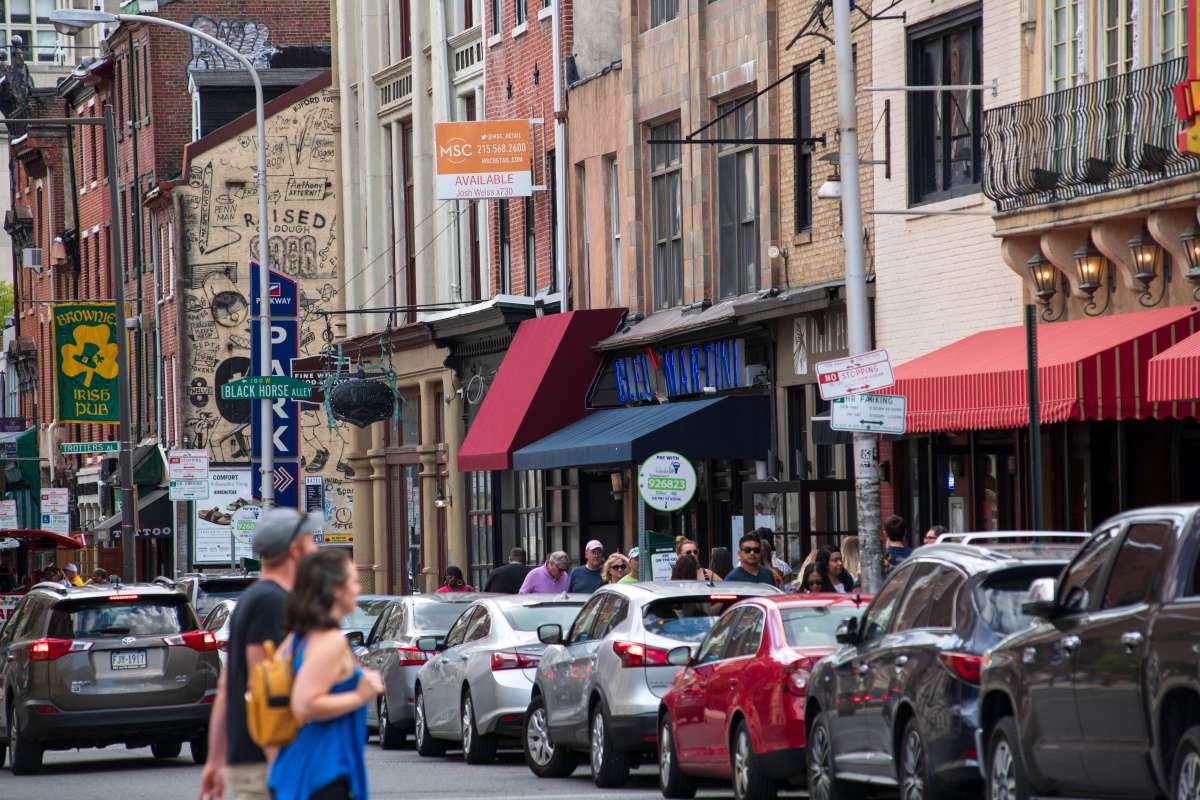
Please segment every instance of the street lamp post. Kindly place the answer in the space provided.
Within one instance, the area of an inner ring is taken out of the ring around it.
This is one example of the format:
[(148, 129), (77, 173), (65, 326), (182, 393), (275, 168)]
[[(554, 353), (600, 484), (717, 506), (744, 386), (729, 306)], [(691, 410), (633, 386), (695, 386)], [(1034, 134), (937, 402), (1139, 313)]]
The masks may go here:
[[(163, 18), (138, 14), (119, 14), (83, 9), (55, 9), (49, 16), (59, 33), (73, 35), (93, 25), (104, 23), (137, 22), (165, 26), (204, 40), (233, 58), (248, 71), (254, 86), (257, 135), (257, 187), (259, 206), (259, 323), (260, 373), (265, 376), (272, 374), (268, 255), (269, 249), (266, 174), (266, 146), (264, 101), (261, 81), (253, 64), (236, 49), (217, 38), (190, 26)], [(263, 508), (274, 505), (274, 459), (272, 433), (272, 400), (260, 399), (261, 489)], [(116, 172), (114, 148), (111, 188), (114, 193)], [(128, 376), (122, 365), (123, 381), (127, 391)]]

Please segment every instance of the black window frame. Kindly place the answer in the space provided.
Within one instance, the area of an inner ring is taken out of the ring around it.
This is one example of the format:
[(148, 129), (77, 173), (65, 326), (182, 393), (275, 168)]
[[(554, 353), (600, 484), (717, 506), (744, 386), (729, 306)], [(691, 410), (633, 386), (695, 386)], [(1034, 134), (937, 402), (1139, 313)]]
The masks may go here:
[(524, 197), (523, 205), (524, 260), (525, 278), (525, 295), (531, 297), (535, 296), (537, 292), (536, 257), (536, 227), (535, 220), (536, 206), (533, 196)]
[[(951, 116), (947, 113), (953, 97), (950, 92), (909, 92), (907, 105), (908, 193), (910, 207), (979, 193), (981, 189), (982, 161), (982, 125), (983, 103), (982, 90), (971, 90), (972, 182), (947, 189), (937, 186), (945, 186), (949, 179), (951, 143), (948, 128)], [(910, 85), (935, 85), (933, 81), (923, 79), (918, 73), (919, 53), (934, 40), (941, 40), (943, 46), (937, 83), (950, 84), (949, 70), (950, 62), (944, 46), (951, 36), (969, 28), (972, 32), (972, 74), (959, 79), (958, 83), (981, 84), (983, 80), (982, 4), (977, 3), (912, 28), (907, 33), (906, 69), (907, 81)], [(920, 150), (931, 142), (940, 142), (943, 152), (939, 164), (944, 173), (927, 186), (924, 177), (930, 167), (930, 154)], [(934, 135), (934, 127), (947, 126), (947, 132), (939, 138)], [(934, 114), (934, 103), (942, 103), (942, 114)]]
[[(761, 282), (761, 266), (758, 187), (761, 176), (758, 160), (758, 148), (752, 144), (721, 144), (716, 146), (715, 203), (717, 230), (717, 281), (719, 297), (726, 299), (757, 291)], [(743, 96), (726, 100), (717, 104), (716, 115), (729, 114), (717, 123), (718, 137), (725, 139), (750, 138), (757, 135), (757, 100), (743, 104), (747, 98)], [(733, 193), (732, 199), (734, 218), (726, 221), (723, 206), (729, 190)], [(752, 165), (753, 174), (747, 181), (741, 169), (746, 160)], [(746, 186), (752, 188), (748, 197), (745, 192)], [(744, 262), (742, 257), (748, 255), (751, 260)], [(749, 125), (744, 124), (749, 113)]]
[(528, 15), (528, 7), (527, 0), (514, 0), (515, 20), (515, 26), (519, 26), (527, 23)]
[[(811, 232), (813, 223), (812, 182), (812, 144), (800, 141), (794, 148), (794, 233)], [(811, 138), (811, 72), (808, 66), (796, 70), (793, 80), (793, 115), (794, 135), (800, 139)]]
[[(683, 229), (682, 198), (683, 194), (682, 145), (651, 145), (649, 149), (652, 263), (654, 292), (653, 300), (655, 311), (683, 305)], [(657, 124), (649, 129), (649, 138), (653, 140), (677, 140), (682, 138), (681, 120), (677, 118)], [(673, 215), (670, 221), (663, 220), (659, 200), (660, 190), (678, 201), (671, 209)], [(666, 263), (669, 257), (673, 263)], [(678, 226), (673, 225), (678, 218)]]
[(502, 25), (501, 13), (502, 5), (501, 0), (490, 0), (491, 22), (491, 36), (499, 36), (502, 32)]
[(500, 269), (500, 292), (507, 294), (512, 292), (511, 252), (511, 214), (508, 198), (498, 200), (497, 224), (498, 232), (498, 265)]
[(679, 5), (679, 0), (649, 0), (650, 10), (649, 16), (650, 22), (649, 27), (654, 28), (672, 21), (678, 17)]

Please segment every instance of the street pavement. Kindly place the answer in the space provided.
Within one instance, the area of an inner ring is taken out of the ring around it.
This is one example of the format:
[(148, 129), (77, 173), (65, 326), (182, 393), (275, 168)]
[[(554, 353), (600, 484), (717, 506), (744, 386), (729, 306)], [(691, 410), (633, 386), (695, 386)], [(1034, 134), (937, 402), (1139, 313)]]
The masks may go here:
[[(444, 759), (422, 759), (412, 749), (384, 752), (373, 741), (366, 747), (371, 800), (397, 800), (401, 798), (520, 798), (524, 800), (620, 800), (631, 798), (660, 798), (654, 765), (643, 767), (632, 776), (628, 785), (622, 790), (600, 790), (592, 784), (589, 770), (583, 764), (571, 778), (539, 780), (529, 771), (520, 752), (502, 752), (496, 764), (488, 766), (467, 766), (456, 753)], [(38, 776), (16, 777), (6, 768), (0, 770), (0, 797), (4, 800), (52, 800), (98, 798), (141, 800), (196, 800), (201, 769), (191, 763), (186, 745), (180, 758), (167, 761), (154, 760), (148, 748), (129, 750), (119, 746), (98, 750), (47, 752), (43, 771)], [(731, 788), (719, 786), (700, 791), (701, 798), (732, 798)], [(790, 793), (785, 796), (802, 797), (801, 793)]]

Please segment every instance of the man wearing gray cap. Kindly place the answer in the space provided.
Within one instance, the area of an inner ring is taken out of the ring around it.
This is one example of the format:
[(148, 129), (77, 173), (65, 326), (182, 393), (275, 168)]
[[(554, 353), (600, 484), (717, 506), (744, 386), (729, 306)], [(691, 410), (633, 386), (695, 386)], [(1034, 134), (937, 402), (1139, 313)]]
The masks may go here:
[(278, 645), (285, 637), (285, 606), (300, 560), (317, 549), (313, 536), (320, 526), (319, 519), (291, 508), (271, 508), (260, 517), (252, 537), (252, 549), (262, 562), (260, 579), (240, 595), (231, 620), (226, 667), (221, 676), (209, 723), (209, 750), (202, 778), (200, 800), (222, 800), (227, 779), (234, 800), (270, 800), (266, 757), (250, 738), (246, 722), (245, 693), (248, 674), (264, 659), (263, 642), (270, 641)]
[(519, 590), (519, 594), (560, 593), (567, 590), (569, 581), (568, 574), (569, 560), (567, 554), (563, 551), (555, 551), (550, 553), (544, 565), (533, 569), (526, 576)]

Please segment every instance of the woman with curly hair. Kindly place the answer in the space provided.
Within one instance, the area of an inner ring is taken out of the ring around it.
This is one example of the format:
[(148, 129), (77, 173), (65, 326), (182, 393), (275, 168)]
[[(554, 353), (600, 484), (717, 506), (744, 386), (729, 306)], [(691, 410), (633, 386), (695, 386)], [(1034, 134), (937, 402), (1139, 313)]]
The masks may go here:
[(602, 567), (602, 579), (604, 584), (614, 584), (619, 582), (629, 574), (630, 567), (628, 558), (623, 554), (619, 552), (614, 552), (608, 556)]

